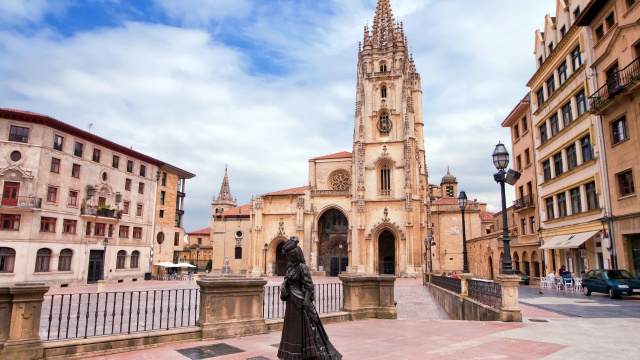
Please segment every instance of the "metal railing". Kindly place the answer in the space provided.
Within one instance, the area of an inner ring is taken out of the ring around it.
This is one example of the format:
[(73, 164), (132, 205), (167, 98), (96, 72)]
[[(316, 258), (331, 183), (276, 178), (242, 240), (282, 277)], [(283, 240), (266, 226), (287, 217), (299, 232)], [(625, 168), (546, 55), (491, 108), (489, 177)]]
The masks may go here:
[(18, 208), (29, 209), (40, 209), (42, 204), (42, 198), (29, 197), (25, 196), (19, 196), (18, 199), (17, 206)]
[(461, 279), (451, 278), (443, 276), (431, 276), (431, 283), (437, 286), (453, 292), (459, 294), (461, 293)]
[(532, 195), (529, 194), (522, 197), (514, 201), (514, 208), (517, 209), (524, 208), (533, 205), (533, 199)]
[(589, 97), (590, 101), (590, 109), (595, 110), (602, 106), (616, 95), (624, 90), (629, 85), (640, 78), (640, 56), (624, 68), (616, 71), (607, 77), (605, 84)]
[[(343, 310), (344, 297), (342, 284), (336, 283), (329, 284), (315, 284), (315, 297), (314, 304), (318, 314), (322, 314), (338, 312)], [(283, 318), (286, 310), (286, 302), (280, 300), (280, 286), (265, 286), (263, 296), (263, 316), (265, 320)]]
[(114, 209), (101, 208), (87, 207), (81, 207), (81, 215), (85, 215), (105, 217), (109, 218), (120, 219), (121, 217), (121, 211)]
[(500, 284), (492, 281), (468, 280), (467, 287), (468, 285), (468, 297), (491, 307), (499, 309), (502, 307), (502, 297), (501, 288)]
[(167, 330), (175, 328), (194, 326), (198, 315), (199, 289), (175, 289), (173, 290), (157, 290), (99, 293), (85, 293), (50, 295), (45, 296), (42, 312), (40, 335), (44, 341), (49, 341), (84, 338), (124, 333), (128, 334), (162, 329)]

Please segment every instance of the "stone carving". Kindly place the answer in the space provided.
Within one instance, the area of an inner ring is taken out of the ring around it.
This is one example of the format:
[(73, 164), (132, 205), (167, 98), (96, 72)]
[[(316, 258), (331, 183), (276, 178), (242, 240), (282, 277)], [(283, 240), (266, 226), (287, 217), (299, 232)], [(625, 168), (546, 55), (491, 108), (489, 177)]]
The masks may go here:
[(278, 232), (275, 237), (281, 237), (279, 236), (286, 237), (286, 233), (285, 233), (283, 217), (281, 216), (279, 219), (279, 227)]
[(385, 207), (383, 212), (384, 214), (384, 216), (382, 220), (384, 222), (389, 222), (390, 220), (388, 216), (388, 209), (389, 208)]
[(333, 190), (349, 190), (351, 185), (351, 179), (349, 174), (345, 171), (336, 171), (332, 176), (330, 180), (330, 185)]
[(460, 228), (457, 226), (452, 226), (450, 229), (451, 236), (452, 235), (459, 235), (460, 233)]
[(365, 201), (361, 199), (358, 201), (357, 209), (359, 213), (364, 213), (365, 211)]
[(304, 197), (298, 197), (297, 202), (297, 208), (304, 208)]

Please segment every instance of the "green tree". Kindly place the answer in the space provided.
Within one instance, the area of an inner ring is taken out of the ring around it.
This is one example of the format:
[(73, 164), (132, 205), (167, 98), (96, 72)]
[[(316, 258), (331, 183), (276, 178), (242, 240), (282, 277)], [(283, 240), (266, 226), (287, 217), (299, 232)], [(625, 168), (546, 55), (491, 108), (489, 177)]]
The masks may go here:
[(213, 260), (209, 259), (206, 265), (206, 270), (209, 270), (211, 273), (212, 269), (212, 261)]

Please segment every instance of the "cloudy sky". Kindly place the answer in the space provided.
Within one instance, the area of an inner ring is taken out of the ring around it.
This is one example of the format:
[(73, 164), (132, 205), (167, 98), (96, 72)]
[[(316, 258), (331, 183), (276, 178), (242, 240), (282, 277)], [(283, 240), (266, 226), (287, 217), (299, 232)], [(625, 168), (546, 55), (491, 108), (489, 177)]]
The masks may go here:
[[(363, 39), (363, 26), (372, 22), (377, 0), (1, 0), (0, 6), (0, 106), (42, 113), (86, 130), (93, 123), (91, 132), (196, 174), (187, 184), (185, 230), (191, 231), (209, 226), (211, 197), (218, 194), (227, 163), (232, 192), (242, 206), (254, 195), (308, 184), (308, 158), (352, 150), (358, 41)], [(545, 13), (555, 13), (555, 0), (390, 0), (395, 17), (402, 21), (422, 82), (426, 148), (430, 182), (439, 184), (448, 167), (470, 197), (489, 203), (489, 210), (499, 210), (499, 187), (491, 178), (495, 171), (490, 156), (497, 141), (509, 142), (509, 133), (499, 125), (528, 90), (525, 85), (535, 70), (533, 51), (535, 29), (542, 27)], [(508, 200), (515, 197), (511, 188)]]

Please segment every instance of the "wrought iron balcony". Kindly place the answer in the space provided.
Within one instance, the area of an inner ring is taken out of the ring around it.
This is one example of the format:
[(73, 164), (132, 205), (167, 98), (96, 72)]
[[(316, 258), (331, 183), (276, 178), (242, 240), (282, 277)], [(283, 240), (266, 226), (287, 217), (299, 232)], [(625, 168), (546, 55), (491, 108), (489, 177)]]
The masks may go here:
[(3, 199), (2, 203), (2, 207), (9, 207), (23, 209), (41, 209), (42, 198), (38, 198), (25, 196), (18, 196), (18, 199)]
[(121, 212), (120, 210), (104, 208), (98, 208), (89, 206), (81, 207), (81, 215), (95, 216), (107, 218), (120, 219), (121, 217)]
[(590, 111), (596, 111), (601, 110), (607, 104), (617, 95), (627, 90), (632, 85), (636, 83), (640, 80), (640, 56), (624, 68), (616, 71), (614, 73), (607, 77), (605, 84), (589, 97), (590, 101)]
[(534, 201), (533, 196), (530, 194), (522, 197), (514, 201), (514, 209), (517, 210), (526, 208), (534, 205)]

